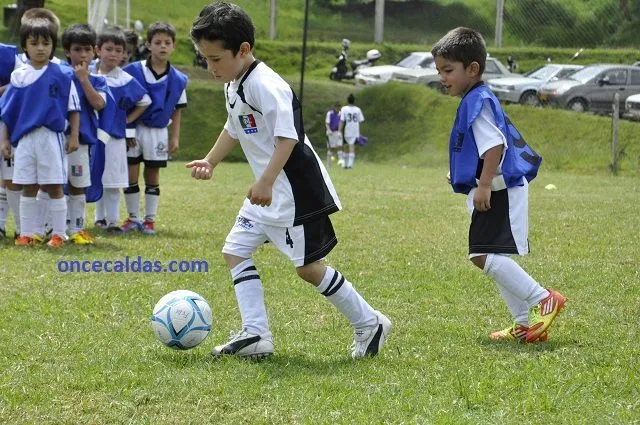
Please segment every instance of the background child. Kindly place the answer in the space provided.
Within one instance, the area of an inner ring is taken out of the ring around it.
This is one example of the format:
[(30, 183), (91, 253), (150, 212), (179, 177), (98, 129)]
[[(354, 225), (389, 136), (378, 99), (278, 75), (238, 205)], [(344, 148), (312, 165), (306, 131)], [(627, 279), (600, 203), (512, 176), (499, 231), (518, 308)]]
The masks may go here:
[(432, 49), (441, 82), (451, 96), (462, 96), (450, 138), (450, 181), (454, 192), (468, 194), (467, 203), (472, 218), (469, 233), (469, 259), (494, 280), (513, 317), (514, 325), (505, 329), (491, 333), (490, 338), (496, 340), (504, 339), (530, 342), (546, 340), (549, 327), (564, 306), (566, 299), (556, 291), (544, 289), (508, 255), (525, 255), (529, 252), (528, 241), (528, 182), (536, 176), (541, 159), (520, 137), (509, 129), (510, 124), (497, 99), (482, 80), (486, 57), (485, 43), (480, 33), (471, 29), (459, 27), (446, 34)]
[(96, 113), (102, 110), (106, 105), (108, 88), (104, 77), (90, 74), (89, 64), (94, 58), (94, 47), (96, 43), (96, 33), (88, 24), (76, 24), (67, 28), (63, 34), (62, 41), (65, 54), (74, 72), (73, 81), (79, 96), (81, 110), (80, 114), (79, 147), (76, 151), (69, 153), (67, 157), (69, 182), (68, 191), (69, 240), (76, 244), (81, 245), (93, 244), (94, 238), (85, 231), (86, 202), (85, 189), (91, 185), (91, 179), (89, 161), (89, 147), (98, 142), (98, 118)]
[(325, 126), (327, 139), (327, 164), (330, 164), (332, 160), (335, 160), (334, 154), (337, 154), (338, 161), (338, 165), (343, 166), (344, 164), (344, 153), (342, 148), (343, 142), (343, 135), (339, 132), (340, 122), (340, 112), (341, 106), (339, 102), (335, 102), (333, 108), (328, 111), (325, 118)]
[(360, 108), (355, 105), (355, 96), (351, 93), (347, 99), (348, 105), (344, 106), (340, 111), (340, 127), (339, 131), (344, 135), (344, 139), (347, 144), (348, 153), (346, 153), (344, 168), (347, 169), (352, 169), (355, 159), (355, 144), (356, 140), (360, 135), (360, 122), (364, 122), (364, 116)]
[[(147, 32), (149, 59), (127, 65), (124, 70), (132, 75), (142, 85), (147, 89), (152, 100), (152, 104), (142, 115), (136, 123), (136, 146), (130, 146), (127, 153), (129, 166), (129, 186), (125, 191), (125, 198), (129, 217), (121, 228), (124, 232), (139, 228), (144, 234), (155, 234), (155, 220), (159, 204), (160, 189), (159, 184), (160, 169), (167, 166), (168, 155), (178, 151), (181, 120), (181, 109), (187, 105), (186, 88), (188, 77), (169, 64), (169, 58), (175, 47), (175, 30), (172, 25), (162, 22), (157, 22), (150, 25)], [(144, 170), (145, 192), (145, 210), (144, 221), (140, 225), (140, 192), (138, 184), (139, 164), (144, 161)], [(168, 138), (168, 128), (171, 124), (171, 136)]]
[(103, 195), (102, 199), (96, 203), (95, 218), (97, 227), (103, 228), (110, 232), (120, 232), (119, 221), (119, 211), (120, 189), (128, 187), (128, 172), (126, 148), (127, 124), (132, 122), (140, 116), (152, 102), (146, 91), (132, 76), (122, 70), (119, 65), (126, 53), (126, 42), (124, 34), (118, 27), (106, 27), (97, 39), (97, 52), (100, 58), (97, 64), (96, 72), (105, 77), (116, 106), (115, 116), (110, 127), (105, 129), (110, 136), (104, 147), (98, 143), (95, 148), (104, 149), (104, 170), (102, 175)]
[(377, 355), (391, 330), (391, 321), (368, 304), (342, 274), (320, 262), (338, 242), (328, 215), (339, 210), (341, 206), (329, 176), (304, 133), (300, 103), (287, 83), (271, 69), (253, 57), (254, 27), (248, 15), (237, 6), (217, 1), (205, 7), (191, 28), (191, 36), (202, 56), (206, 58), (209, 72), (218, 80), (225, 82), (228, 119), (214, 146), (205, 158), (186, 164), (195, 179), (210, 179), (214, 168), (239, 141), (257, 181), (249, 188), (245, 201), (225, 242), (223, 254), (230, 269), (243, 326), (227, 343), (213, 348), (213, 356), (227, 355), (264, 357), (273, 353), (274, 348), (266, 311), (261, 280), (252, 258), (253, 252), (269, 240), (292, 261), (299, 276), (316, 287), (350, 322), (354, 329), (353, 358)]
[[(52, 218), (53, 235), (48, 245), (56, 248), (62, 246), (66, 238), (66, 203), (63, 196), (63, 184), (67, 181), (64, 154), (76, 150), (78, 146), (79, 112), (79, 100), (70, 76), (57, 65), (50, 62), (57, 43), (57, 26), (44, 19), (33, 19), (22, 23), (20, 31), (21, 44), (30, 62), (12, 73), (11, 82), (0, 101), (0, 110), (12, 145), (16, 147), (13, 182), (24, 186), (20, 201), (21, 233), (15, 244), (21, 246), (32, 246), (42, 241), (36, 231), (44, 224), (40, 222), (35, 198), (40, 184), (51, 199), (49, 207)], [(11, 148), (6, 137), (2, 137), (2, 153), (8, 159)], [(65, 147), (63, 134), (68, 120), (71, 131)], [(41, 95), (48, 92), (48, 96)]]

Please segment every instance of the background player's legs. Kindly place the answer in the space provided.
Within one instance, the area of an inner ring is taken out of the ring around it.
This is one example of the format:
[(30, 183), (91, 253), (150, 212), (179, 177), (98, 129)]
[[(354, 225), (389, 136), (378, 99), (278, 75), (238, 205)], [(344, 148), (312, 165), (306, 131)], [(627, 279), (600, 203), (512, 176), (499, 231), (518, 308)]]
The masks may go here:
[(13, 184), (12, 181), (5, 180), (6, 196), (8, 208), (12, 213), (14, 218), (15, 228), (15, 234), (20, 236), (21, 230), (20, 203), (21, 196), (22, 192), (22, 186), (20, 185)]
[(354, 164), (355, 158), (355, 144), (349, 144), (348, 147), (348, 151), (349, 151), (346, 163), (346, 167), (348, 168), (352, 168)]
[(138, 184), (139, 170), (139, 164), (128, 164), (129, 182), (129, 187), (124, 190), (126, 207), (128, 215), (128, 219), (137, 223), (140, 222), (140, 193)]
[[(145, 165), (144, 171), (145, 191), (145, 211), (143, 227), (143, 231), (150, 233), (156, 233), (153, 224), (158, 211), (160, 191), (159, 186), (160, 168), (156, 167), (150, 167)], [(151, 232), (148, 232), (150, 228)]]

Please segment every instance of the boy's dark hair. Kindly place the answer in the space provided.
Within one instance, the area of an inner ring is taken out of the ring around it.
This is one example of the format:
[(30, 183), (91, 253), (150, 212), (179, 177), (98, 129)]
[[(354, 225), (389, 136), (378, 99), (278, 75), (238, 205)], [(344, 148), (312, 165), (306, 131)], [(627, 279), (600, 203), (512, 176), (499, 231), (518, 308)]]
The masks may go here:
[(222, 1), (218, 1), (205, 6), (193, 23), (190, 32), (191, 39), (196, 44), (202, 40), (213, 41), (221, 41), (225, 50), (231, 50), (234, 56), (237, 54), (240, 49), (241, 43), (248, 42), (252, 50), (255, 42), (255, 28), (251, 19), (239, 6)]
[(106, 42), (111, 42), (116, 45), (122, 46), (126, 52), (126, 39), (124, 33), (120, 27), (114, 26), (106, 26), (101, 33), (97, 36), (97, 46), (100, 47)]
[(348, 99), (347, 97), (347, 102), (350, 104), (354, 104), (355, 102), (355, 98), (354, 94), (349, 94)]
[(62, 45), (65, 50), (69, 50), (72, 44), (78, 44), (82, 46), (91, 46), (95, 48), (97, 36), (95, 31), (87, 24), (73, 24), (65, 30), (62, 36)]
[(125, 38), (127, 44), (132, 44), (136, 46), (138, 45), (139, 37), (138, 33), (131, 29), (126, 29), (122, 32), (124, 32)]
[(176, 38), (176, 31), (174, 26), (166, 22), (157, 21), (150, 25), (147, 30), (147, 42), (150, 43), (152, 42), (153, 36), (159, 33), (163, 33), (171, 37), (174, 43)]
[(49, 21), (56, 26), (56, 34), (60, 28), (60, 21), (58, 17), (50, 10), (45, 8), (30, 8), (25, 11), (21, 18), (21, 25), (22, 25), (29, 20), (36, 19), (44, 19)]
[(53, 58), (55, 50), (57, 46), (57, 26), (49, 20), (40, 18), (35, 19), (29, 19), (23, 22), (22, 23), (20, 29), (20, 37), (21, 47), (29, 59), (26, 47), (28, 38), (32, 37), (37, 40), (40, 37), (52, 41), (52, 50), (49, 59)]
[(445, 59), (462, 63), (466, 69), (473, 61), (479, 63), (479, 72), (481, 76), (484, 71), (487, 53), (485, 42), (482, 36), (478, 31), (469, 28), (459, 27), (450, 31), (433, 46), (431, 52), (434, 57), (441, 57)]

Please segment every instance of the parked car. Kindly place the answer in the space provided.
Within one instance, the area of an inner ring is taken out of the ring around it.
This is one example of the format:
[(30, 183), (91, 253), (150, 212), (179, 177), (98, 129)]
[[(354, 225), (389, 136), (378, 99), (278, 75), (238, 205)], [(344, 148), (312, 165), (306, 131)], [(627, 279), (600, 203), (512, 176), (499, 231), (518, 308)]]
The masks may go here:
[(583, 65), (567, 64), (546, 64), (528, 73), (521, 77), (510, 77), (488, 80), (487, 83), (498, 99), (503, 102), (535, 106), (539, 104), (537, 95), (537, 91), (541, 86), (547, 82), (554, 81), (565, 78), (569, 75), (583, 68)]
[(584, 67), (583, 69), (572, 74), (566, 79), (556, 81), (545, 84), (538, 91), (538, 98), (543, 105), (549, 105), (573, 110), (579, 112), (590, 111), (600, 113), (610, 113), (612, 109), (613, 98), (615, 93), (620, 93), (620, 106), (623, 107), (626, 99), (631, 95), (640, 93), (640, 68), (629, 65), (611, 64), (599, 64)]
[[(398, 70), (394, 72), (391, 78), (394, 81), (416, 84), (422, 84), (435, 89), (444, 93), (444, 88), (440, 82), (438, 73), (435, 66), (431, 68), (421, 69), (408, 69)], [(519, 76), (522, 75), (510, 72), (506, 66), (502, 64), (499, 60), (493, 57), (487, 57), (485, 64), (485, 70), (483, 74), (483, 80), (505, 77)]]
[(636, 94), (628, 97), (625, 102), (625, 109), (623, 115), (626, 118), (633, 120), (640, 120), (640, 94)]
[(355, 79), (355, 84), (362, 86), (381, 84), (388, 82), (394, 71), (405, 69), (415, 69), (430, 68), (435, 70), (435, 66), (434, 59), (431, 53), (427, 52), (412, 52), (411, 54), (393, 65), (383, 65), (370, 67), (357, 72)]

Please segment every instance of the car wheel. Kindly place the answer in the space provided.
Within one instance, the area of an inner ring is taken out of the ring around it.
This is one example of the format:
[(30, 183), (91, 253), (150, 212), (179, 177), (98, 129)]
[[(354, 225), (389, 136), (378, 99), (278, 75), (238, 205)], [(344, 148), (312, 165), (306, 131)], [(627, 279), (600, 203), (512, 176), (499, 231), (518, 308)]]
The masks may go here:
[(441, 83), (437, 82), (432, 82), (428, 84), (428, 87), (435, 90), (440, 92), (441, 93), (445, 93), (445, 88)]
[(536, 92), (532, 91), (527, 91), (520, 96), (519, 102), (521, 105), (534, 106), (539, 106), (540, 104), (538, 100)]
[(586, 112), (588, 109), (586, 101), (583, 99), (577, 98), (569, 101), (567, 105), (568, 109), (569, 109), (575, 112)]

